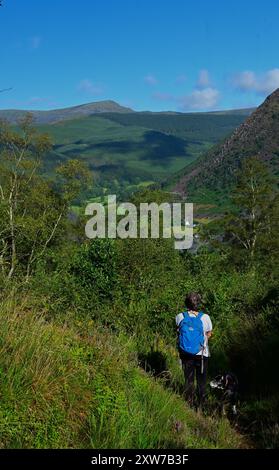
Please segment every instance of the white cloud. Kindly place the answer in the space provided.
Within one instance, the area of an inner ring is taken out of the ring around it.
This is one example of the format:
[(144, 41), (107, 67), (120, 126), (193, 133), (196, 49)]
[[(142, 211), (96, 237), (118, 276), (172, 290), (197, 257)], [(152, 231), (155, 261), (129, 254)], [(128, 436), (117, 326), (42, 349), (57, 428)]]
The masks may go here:
[(203, 69), (199, 71), (199, 76), (197, 84), (197, 88), (202, 89), (210, 87), (210, 81), (209, 74), (208, 70), (204, 69)]
[(145, 84), (146, 82), (149, 85), (153, 86), (157, 84), (158, 82), (157, 78), (153, 75), (150, 74), (144, 77)]
[[(175, 96), (174, 94), (159, 91), (152, 94), (152, 98), (158, 101), (164, 102), (172, 102), (176, 104), (180, 110), (185, 111), (191, 111), (189, 110), (198, 111), (207, 110), (216, 108), (217, 103), (219, 102), (220, 94), (219, 90), (209, 84), (211, 83), (208, 70), (203, 69), (200, 70), (197, 82), (193, 90), (186, 95)], [(144, 80), (151, 85), (154, 85), (158, 83), (157, 79), (152, 75), (148, 75)], [(186, 75), (178, 75), (175, 80), (176, 83), (184, 83), (186, 79)]]
[(214, 88), (208, 87), (201, 90), (195, 89), (191, 94), (178, 98), (178, 101), (182, 110), (202, 110), (211, 109), (215, 107), (218, 103), (220, 94), (218, 90)]
[(244, 91), (255, 90), (257, 86), (257, 81), (255, 73), (252, 71), (245, 71), (235, 75), (232, 80), (234, 86), (242, 91)]
[(258, 87), (258, 91), (262, 93), (268, 93), (268, 94), (272, 92), (276, 89), (279, 88), (279, 68), (278, 68), (267, 71), (264, 76), (259, 82)]
[(232, 82), (235, 88), (237, 88), (241, 91), (254, 91), (260, 94), (268, 94), (272, 93), (275, 89), (279, 88), (279, 68), (275, 68), (267, 71), (263, 74), (257, 75), (252, 71), (245, 71), (237, 74), (233, 77)]
[(88, 79), (84, 79), (80, 81), (77, 87), (78, 91), (88, 94), (93, 95), (98, 95), (103, 93), (103, 87), (92, 82), (92, 81)]

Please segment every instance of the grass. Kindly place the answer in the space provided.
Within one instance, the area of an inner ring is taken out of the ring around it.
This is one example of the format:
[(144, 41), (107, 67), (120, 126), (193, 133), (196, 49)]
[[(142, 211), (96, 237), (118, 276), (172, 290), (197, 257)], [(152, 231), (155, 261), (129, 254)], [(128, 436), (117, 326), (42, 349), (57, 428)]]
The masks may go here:
[(245, 446), (243, 439), (232, 429), (227, 421), (204, 417), (190, 410), (179, 395), (164, 387), (138, 367), (136, 351), (132, 340), (116, 335), (105, 329), (100, 330), (91, 320), (74, 325), (58, 324), (46, 321), (44, 315), (29, 311), (27, 298), (24, 303), (19, 304), (10, 300), (1, 304), (0, 327), (1, 331), (0, 344), (0, 448), (194, 448), (236, 448)]

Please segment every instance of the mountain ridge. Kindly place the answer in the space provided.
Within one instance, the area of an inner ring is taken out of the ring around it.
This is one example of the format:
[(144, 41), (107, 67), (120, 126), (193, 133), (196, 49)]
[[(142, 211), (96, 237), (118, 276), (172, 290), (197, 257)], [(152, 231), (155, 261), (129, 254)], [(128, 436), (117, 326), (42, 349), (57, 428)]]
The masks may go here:
[(278, 171), (279, 141), (279, 89), (277, 89), (265, 99), (263, 103), (238, 127), (234, 130), (230, 136), (221, 143), (216, 145), (204, 154), (192, 164), (182, 170), (182, 177), (173, 185), (173, 190), (185, 196), (200, 188), (213, 190), (228, 187), (234, 178), (235, 172), (239, 167), (243, 158), (251, 156), (257, 156), (266, 161), (272, 166), (274, 171)]
[(14, 124), (26, 115), (31, 113), (34, 117), (35, 124), (51, 124), (66, 120), (85, 117), (90, 115), (108, 112), (123, 113), (133, 113), (134, 111), (130, 108), (119, 105), (118, 103), (112, 100), (105, 100), (102, 101), (87, 103), (70, 107), (60, 108), (49, 110), (24, 110), (12, 109), (0, 110), (0, 118), (5, 119), (11, 123)]
[(202, 112), (186, 112), (188, 113), (167, 110), (165, 111), (151, 111), (147, 110), (143, 111), (136, 111), (128, 107), (123, 106), (112, 100), (95, 101), (74, 106), (47, 110), (41, 110), (7, 109), (0, 110), (0, 119), (4, 119), (13, 124), (15, 124), (27, 114), (31, 113), (34, 117), (34, 122), (37, 124), (53, 124), (61, 121), (68, 120), (106, 113), (132, 114), (153, 115), (198, 115), (207, 115), (212, 114), (216, 115), (220, 114), (225, 115), (249, 115), (253, 112), (254, 108), (248, 108), (225, 110)]

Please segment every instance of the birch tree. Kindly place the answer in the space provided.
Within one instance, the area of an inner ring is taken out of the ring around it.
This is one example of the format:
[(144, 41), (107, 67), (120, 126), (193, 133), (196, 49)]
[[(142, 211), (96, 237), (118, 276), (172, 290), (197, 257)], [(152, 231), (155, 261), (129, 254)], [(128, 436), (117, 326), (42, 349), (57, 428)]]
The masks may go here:
[(237, 209), (237, 213), (228, 217), (226, 221), (226, 234), (230, 241), (236, 255), (241, 257), (249, 264), (253, 265), (263, 252), (268, 250), (268, 247), (272, 242), (274, 236), (275, 218), (275, 210), (278, 203), (277, 191), (274, 179), (270, 173), (266, 165), (256, 157), (245, 159), (238, 174), (238, 179), (236, 187), (232, 195), (232, 201)]
[(16, 275), (24, 275), (28, 279), (37, 261), (44, 256), (46, 250), (62, 236), (61, 231), (65, 223), (70, 205), (86, 182), (89, 174), (85, 167), (78, 161), (72, 160), (61, 166), (58, 171), (59, 176), (63, 175), (63, 186), (56, 186), (41, 175), (41, 158), (52, 149), (48, 135), (38, 134), (32, 125), (32, 117), (28, 115), (19, 123), (19, 131), (13, 131), (5, 122), (0, 125), (0, 259), (0, 267), (2, 274), (5, 278), (10, 279)]

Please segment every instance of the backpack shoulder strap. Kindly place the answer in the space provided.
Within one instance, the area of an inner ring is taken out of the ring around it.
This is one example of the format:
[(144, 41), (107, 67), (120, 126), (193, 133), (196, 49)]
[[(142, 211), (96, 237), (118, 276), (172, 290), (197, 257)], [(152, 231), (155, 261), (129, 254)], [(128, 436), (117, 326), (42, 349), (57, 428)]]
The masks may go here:
[(201, 318), (204, 314), (204, 312), (200, 311), (197, 316), (197, 318), (201, 319)]

